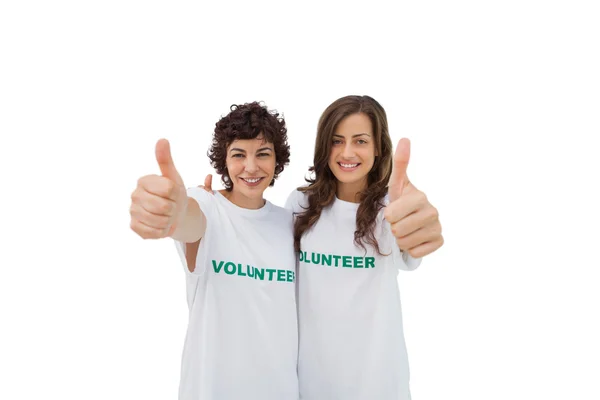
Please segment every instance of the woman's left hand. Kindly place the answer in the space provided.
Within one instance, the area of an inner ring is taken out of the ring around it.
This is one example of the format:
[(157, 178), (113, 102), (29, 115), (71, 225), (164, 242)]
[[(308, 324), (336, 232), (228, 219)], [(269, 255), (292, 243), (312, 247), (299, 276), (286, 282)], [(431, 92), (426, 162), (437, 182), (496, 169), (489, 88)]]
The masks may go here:
[(385, 219), (389, 222), (392, 232), (400, 249), (415, 258), (423, 257), (439, 249), (443, 244), (442, 229), (437, 209), (429, 201), (425, 193), (417, 189), (408, 179), (406, 172), (410, 156), (410, 142), (406, 139), (401, 139), (397, 147), (394, 158), (394, 169), (389, 184), (389, 203), (384, 212)]

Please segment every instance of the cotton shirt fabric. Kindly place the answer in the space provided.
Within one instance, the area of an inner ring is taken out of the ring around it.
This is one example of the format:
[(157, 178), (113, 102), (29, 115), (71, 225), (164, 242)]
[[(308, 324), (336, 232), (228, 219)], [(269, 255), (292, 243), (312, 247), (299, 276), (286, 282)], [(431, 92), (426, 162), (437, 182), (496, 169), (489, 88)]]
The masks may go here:
[(218, 192), (210, 193), (201, 188), (189, 188), (187, 194), (197, 201), (207, 220), (207, 229), (199, 245), (194, 272), (190, 272), (185, 257), (186, 243), (175, 242), (185, 272), (189, 321), (182, 358), (179, 400), (298, 400), (297, 363), (297, 309), (295, 297), (296, 261), (293, 245), (292, 223), (293, 219), (291, 212), (268, 202), (258, 210), (239, 208)]
[[(401, 252), (381, 211), (377, 217), (375, 235), (381, 250), (387, 256), (381, 256), (370, 246), (365, 250), (355, 245), (356, 215), (359, 204), (343, 201), (336, 198), (332, 204), (324, 209), (317, 223), (303, 234), (301, 239), (297, 283), (298, 290), (299, 352), (298, 374), (301, 400), (410, 400), (408, 357), (404, 339), (401, 304), (397, 279), (399, 269), (412, 270), (418, 267), (421, 261)], [(307, 195), (295, 190), (287, 200), (286, 207), (296, 213), (304, 212), (307, 205)]]

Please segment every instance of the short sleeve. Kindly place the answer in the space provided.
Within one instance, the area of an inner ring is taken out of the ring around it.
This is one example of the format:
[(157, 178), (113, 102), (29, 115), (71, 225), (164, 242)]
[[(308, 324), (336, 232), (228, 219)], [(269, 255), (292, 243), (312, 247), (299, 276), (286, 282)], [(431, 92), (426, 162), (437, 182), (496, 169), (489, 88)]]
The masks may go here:
[(285, 209), (292, 211), (293, 214), (297, 214), (301, 213), (305, 211), (307, 207), (307, 196), (302, 192), (296, 189), (290, 193), (285, 204)]

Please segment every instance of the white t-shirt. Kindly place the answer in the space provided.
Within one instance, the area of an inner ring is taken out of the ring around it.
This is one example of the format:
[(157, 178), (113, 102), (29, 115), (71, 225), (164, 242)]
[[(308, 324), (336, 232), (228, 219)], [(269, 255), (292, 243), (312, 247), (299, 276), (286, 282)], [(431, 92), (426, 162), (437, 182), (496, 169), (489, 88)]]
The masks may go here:
[(189, 323), (183, 351), (179, 400), (298, 400), (297, 365), (297, 310), (295, 296), (295, 257), (292, 228), (293, 218), (291, 212), (268, 202), (258, 210), (243, 209), (233, 204), (217, 191), (211, 194), (200, 188), (190, 188), (187, 195), (196, 199), (207, 219), (207, 228), (199, 246), (194, 273), (187, 268), (184, 243), (175, 242), (186, 273), (187, 297), (189, 309)]
[[(333, 204), (323, 210), (317, 223), (302, 236), (297, 280), (298, 290), (299, 352), (298, 374), (301, 400), (410, 400), (408, 358), (404, 339), (401, 306), (397, 277), (398, 269), (411, 270), (419, 266), (421, 259), (414, 259), (399, 250), (382, 210), (379, 214), (375, 235), (384, 256), (378, 255), (372, 247), (367, 246), (367, 252), (353, 244), (358, 204), (342, 201), (336, 198)], [(295, 190), (287, 200), (286, 207), (297, 213), (303, 212), (307, 204), (307, 195)]]

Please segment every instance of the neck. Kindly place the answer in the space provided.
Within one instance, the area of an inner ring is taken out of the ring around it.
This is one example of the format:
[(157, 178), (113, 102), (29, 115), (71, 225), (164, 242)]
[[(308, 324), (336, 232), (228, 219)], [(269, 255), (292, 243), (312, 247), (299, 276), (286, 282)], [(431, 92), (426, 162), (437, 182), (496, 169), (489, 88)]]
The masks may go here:
[(337, 190), (336, 195), (338, 199), (349, 202), (356, 203), (360, 203), (360, 200), (358, 196), (359, 192), (363, 191), (366, 187), (367, 182), (365, 177), (363, 180), (351, 183), (347, 183), (337, 182)]
[(258, 198), (250, 198), (239, 193), (240, 192), (232, 191), (221, 190), (220, 193), (231, 202), (237, 206), (242, 208), (251, 209), (260, 209), (265, 205), (266, 201), (262, 197)]

